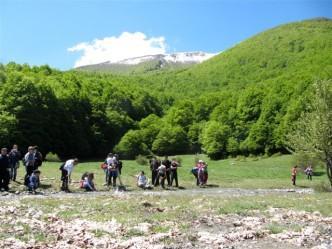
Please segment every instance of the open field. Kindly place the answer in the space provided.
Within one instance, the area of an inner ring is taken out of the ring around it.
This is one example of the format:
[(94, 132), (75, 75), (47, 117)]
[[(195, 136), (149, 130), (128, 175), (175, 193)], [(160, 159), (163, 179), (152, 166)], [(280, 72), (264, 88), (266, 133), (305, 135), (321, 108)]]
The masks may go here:
[[(170, 188), (164, 191), (159, 188), (149, 191), (138, 190), (135, 186), (135, 174), (141, 170), (149, 171), (147, 166), (140, 166), (134, 161), (124, 161), (124, 165), (122, 179), (129, 191), (124, 192), (108, 191), (104, 185), (104, 172), (99, 168), (100, 162), (79, 163), (73, 174), (72, 194), (59, 193), (59, 163), (45, 163), (41, 168), (43, 186), (41, 190), (44, 194), (28, 195), (22, 190), (18, 195), (13, 192), (23, 187), (13, 183), (11, 193), (0, 196), (0, 218), (2, 222), (0, 229), (0, 248), (62, 248), (154, 248), (158, 249), (193, 248), (288, 248), (304, 248), (327, 249), (332, 247), (332, 206), (331, 193), (314, 192), (311, 188), (317, 185), (326, 178), (322, 169), (317, 169), (312, 182), (308, 181), (303, 174), (299, 175), (298, 187), (293, 190), (290, 180), (290, 167), (294, 162), (292, 156), (281, 156), (262, 159), (247, 159), (240, 161), (233, 159), (218, 161), (210, 161), (203, 157), (209, 164), (209, 188), (196, 188), (194, 178), (189, 172), (194, 160), (194, 156), (182, 156), (182, 167), (179, 171), (181, 189)], [(77, 182), (84, 171), (95, 172), (98, 189), (103, 191), (86, 193), (79, 189)], [(23, 175), (22, 166), (19, 173)]]
[[(198, 156), (208, 163), (209, 177), (208, 184), (215, 187), (236, 188), (292, 188), (290, 177), (290, 171), (292, 166), (297, 161), (290, 155), (265, 158), (244, 158), (240, 160), (231, 159), (216, 161), (210, 160), (203, 155)], [(73, 182), (71, 187), (73, 191), (78, 188), (78, 182), (82, 174), (87, 171), (95, 173), (95, 181), (98, 190), (108, 190), (103, 186), (105, 177), (104, 172), (99, 168), (102, 161), (98, 162), (87, 162), (81, 163), (75, 168), (72, 176)], [(60, 173), (59, 169), (60, 163), (45, 162), (40, 169), (42, 172), (41, 181), (44, 186), (45, 190), (57, 191), (60, 187)], [(131, 190), (136, 189), (135, 176), (143, 169), (149, 178), (151, 174), (148, 166), (139, 165), (134, 161), (123, 161), (123, 170), (121, 178), (124, 184)], [(194, 177), (190, 172), (194, 164), (195, 156), (191, 155), (180, 156), (182, 160), (182, 166), (178, 171), (180, 186), (186, 188), (196, 188)], [(315, 175), (312, 182), (308, 181), (305, 175), (300, 171), (297, 182), (297, 187), (310, 188), (326, 180), (324, 168), (318, 167), (315, 170)], [(18, 180), (22, 182), (21, 178), (24, 174), (24, 168), (20, 167)], [(19, 184), (12, 184), (14, 189), (19, 188)]]

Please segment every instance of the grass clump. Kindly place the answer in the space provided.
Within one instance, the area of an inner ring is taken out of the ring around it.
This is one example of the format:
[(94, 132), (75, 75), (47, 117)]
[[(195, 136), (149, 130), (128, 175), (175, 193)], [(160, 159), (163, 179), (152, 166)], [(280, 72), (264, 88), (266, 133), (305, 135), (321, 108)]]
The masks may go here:
[(274, 234), (278, 234), (283, 232), (285, 228), (281, 225), (277, 223), (273, 222), (273, 223), (267, 225), (267, 229), (271, 232), (270, 233)]
[(46, 161), (51, 162), (61, 162), (61, 160), (57, 154), (55, 153), (50, 152), (46, 155), (45, 159)]
[(314, 189), (315, 191), (324, 193), (325, 192), (332, 192), (332, 189), (330, 185), (327, 181), (320, 181), (318, 184), (314, 185)]

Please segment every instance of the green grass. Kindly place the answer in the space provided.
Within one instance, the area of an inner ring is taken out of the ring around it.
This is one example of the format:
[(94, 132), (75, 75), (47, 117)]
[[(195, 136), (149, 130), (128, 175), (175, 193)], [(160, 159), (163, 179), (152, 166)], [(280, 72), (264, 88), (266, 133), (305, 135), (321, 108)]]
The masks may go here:
[[(246, 160), (241, 160), (231, 159), (215, 161), (210, 160), (204, 155), (197, 156), (208, 163), (209, 176), (208, 185), (230, 188), (292, 188), (290, 177), (290, 171), (295, 159), (289, 155), (266, 158), (246, 158)], [(97, 162), (86, 162), (78, 164), (74, 170), (72, 177), (73, 181), (72, 190), (77, 191), (79, 186), (78, 182), (82, 174), (87, 171), (95, 173), (95, 182), (98, 190), (106, 190), (107, 188), (103, 185), (105, 181), (105, 176), (103, 171), (100, 167), (101, 161)], [(49, 189), (59, 190), (60, 186), (60, 171), (59, 169), (60, 163), (49, 162), (45, 162), (40, 169), (42, 171), (41, 178), (42, 188)], [(129, 161), (123, 161), (123, 170), (121, 178), (123, 183), (130, 189), (137, 189), (135, 176), (143, 169), (149, 178), (151, 174), (148, 166), (143, 166), (138, 164), (133, 160)], [(182, 167), (179, 168), (178, 173), (180, 186), (187, 188), (196, 188), (195, 180), (190, 171), (194, 164), (195, 155), (182, 155)], [(300, 172), (297, 181), (297, 187), (313, 187), (321, 184), (321, 182), (326, 180), (325, 170), (321, 167), (314, 170), (320, 176), (314, 176), (312, 182), (308, 181), (302, 171)], [(22, 178), (20, 179), (24, 174), (24, 168), (21, 166), (19, 170), (19, 175), (18, 179), (22, 182)], [(14, 189), (19, 188), (19, 185), (13, 183), (12, 186)]]

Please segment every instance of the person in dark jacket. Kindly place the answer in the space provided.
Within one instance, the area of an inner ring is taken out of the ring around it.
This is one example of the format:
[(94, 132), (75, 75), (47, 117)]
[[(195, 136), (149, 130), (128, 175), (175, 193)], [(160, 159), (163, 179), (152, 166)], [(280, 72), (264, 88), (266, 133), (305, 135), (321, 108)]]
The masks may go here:
[(14, 143), (12, 150), (10, 151), (8, 155), (9, 157), (11, 171), (10, 174), (10, 178), (12, 181), (16, 181), (17, 171), (17, 170), (19, 167), (19, 161), (21, 158), (21, 154), (19, 150), (18, 151), (18, 146), (15, 144)]
[(37, 168), (41, 166), (43, 161), (43, 157), (40, 151), (39, 150), (38, 146), (34, 146), (34, 160), (35, 158), (34, 165), (34, 170), (35, 170), (39, 169)]
[(159, 184), (159, 179), (157, 178), (158, 172), (158, 168), (160, 165), (160, 161), (155, 157), (153, 157), (150, 161), (151, 178), (152, 183), (154, 186), (158, 186)]
[(177, 168), (180, 166), (178, 162), (174, 159), (173, 159), (171, 163), (170, 173), (171, 177), (171, 181), (170, 185), (172, 186), (174, 179), (175, 181), (175, 187), (179, 187), (178, 183), (178, 179)]
[(162, 164), (166, 166), (166, 175), (167, 185), (169, 186), (171, 185), (170, 170), (171, 166), (171, 162), (168, 158), (168, 156), (165, 156), (164, 161), (163, 159)]
[(10, 165), (9, 158), (7, 154), (7, 148), (3, 148), (1, 149), (0, 160), (0, 190), (4, 189), (5, 191), (9, 191), (9, 187), (10, 173)]

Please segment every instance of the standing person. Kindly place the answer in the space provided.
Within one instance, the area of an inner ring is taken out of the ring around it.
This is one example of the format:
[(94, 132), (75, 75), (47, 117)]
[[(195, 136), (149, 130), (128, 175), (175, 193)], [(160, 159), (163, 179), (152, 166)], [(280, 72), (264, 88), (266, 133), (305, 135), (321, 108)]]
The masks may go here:
[(291, 177), (293, 186), (294, 185), (296, 185), (296, 181), (297, 171), (297, 167), (299, 166), (295, 165), (292, 169), (291, 172)]
[(119, 159), (119, 155), (117, 154), (115, 154), (115, 157), (118, 170), (119, 175), (121, 175), (123, 164), (121, 160)]
[(67, 160), (61, 167), (60, 167), (62, 175), (61, 174), (62, 185), (61, 190), (63, 191), (70, 192), (68, 184), (70, 183), (71, 179), (71, 174), (74, 168), (74, 166), (78, 164), (78, 159), (76, 158), (72, 159)]
[(168, 156), (165, 156), (164, 161), (163, 159), (162, 164), (166, 166), (166, 175), (167, 185), (169, 186), (171, 185), (170, 174), (171, 162), (168, 158)]
[(165, 189), (165, 184), (166, 172), (167, 170), (165, 165), (161, 164), (158, 168), (157, 170), (158, 174), (157, 175), (157, 180), (155, 180), (159, 182), (159, 178), (160, 179), (160, 183), (163, 189), (164, 187)]
[(17, 170), (19, 167), (19, 161), (21, 158), (21, 154), (19, 150), (18, 151), (18, 147), (15, 143), (8, 155), (9, 157), (11, 171), (10, 174), (10, 178), (12, 181), (16, 181), (17, 174)]
[(43, 161), (43, 157), (41, 153), (38, 149), (39, 149), (38, 146), (34, 146), (34, 158), (35, 156), (34, 170), (35, 170), (39, 169), (37, 168), (41, 166)]
[(172, 186), (174, 179), (175, 181), (175, 187), (179, 187), (178, 182), (178, 178), (177, 169), (180, 165), (179, 164), (174, 158), (171, 163), (170, 171), (171, 179), (170, 185)]
[(102, 166), (103, 171), (104, 169), (105, 177), (105, 184), (103, 185), (107, 186), (109, 181), (109, 173), (108, 169), (109, 165), (112, 165), (113, 163), (113, 154), (111, 153), (109, 153), (106, 158), (103, 165)]
[(156, 157), (154, 157), (150, 160), (150, 164), (151, 176), (152, 184), (155, 186), (159, 185), (159, 180), (157, 179), (158, 171), (158, 167), (160, 166), (159, 162)]
[(36, 192), (36, 190), (39, 186), (40, 180), (39, 182), (40, 173), (42, 173), (38, 170), (34, 170), (30, 177), (29, 178), (28, 188), (29, 192), (35, 194)]
[(208, 174), (207, 165), (203, 160), (199, 160), (197, 166), (197, 172), (199, 183), (199, 185), (204, 186), (202, 185), (206, 185), (208, 178)]
[(28, 148), (28, 152), (25, 155), (23, 159), (24, 164), (26, 168), (26, 174), (24, 179), (24, 183), (27, 187), (29, 180), (29, 178), (34, 170), (35, 160), (34, 148), (33, 146), (29, 146)]
[(110, 152), (106, 160), (107, 166), (107, 184), (108, 188), (111, 184), (114, 187), (116, 187), (116, 179), (118, 176), (117, 160), (115, 156), (111, 153)]
[(305, 170), (306, 176), (307, 174), (307, 179), (312, 181), (313, 170), (311, 165), (309, 165)]
[(7, 148), (3, 148), (1, 149), (0, 160), (0, 190), (4, 189), (5, 191), (9, 191), (9, 186), (10, 174), (9, 176), (10, 169), (10, 165), (9, 158), (7, 154)]

